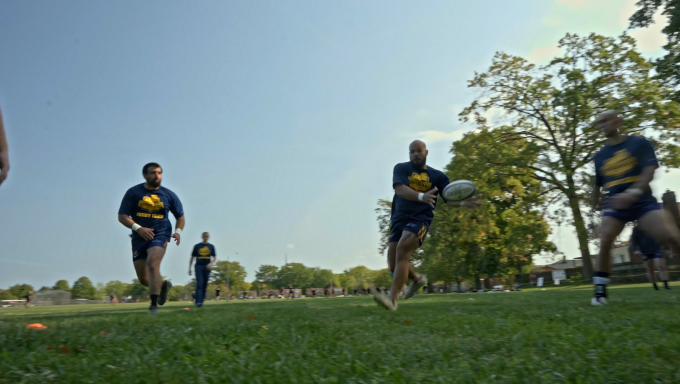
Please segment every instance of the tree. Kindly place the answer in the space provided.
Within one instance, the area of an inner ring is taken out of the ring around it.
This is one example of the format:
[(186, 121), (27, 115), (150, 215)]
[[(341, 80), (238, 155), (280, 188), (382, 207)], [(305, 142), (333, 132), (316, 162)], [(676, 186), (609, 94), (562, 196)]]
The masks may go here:
[(276, 281), (278, 277), (279, 268), (273, 265), (261, 265), (256, 273), (256, 280), (262, 284), (268, 289), (279, 289), (278, 285)]
[(344, 273), (351, 278), (350, 282), (351, 286), (346, 286), (349, 288), (355, 288), (359, 289), (366, 288), (373, 285), (375, 271), (371, 270), (364, 266), (358, 266), (344, 270)]
[(331, 270), (327, 269), (315, 269), (313, 272), (313, 277), (311, 285), (312, 285), (312, 288), (323, 288), (330, 284), (335, 278), (334, 274)]
[[(655, 131), (659, 137), (648, 137), (655, 145), (661, 164), (670, 167), (677, 167), (680, 163), (678, 147), (672, 143), (680, 126), (680, 110), (677, 103), (668, 101), (666, 96), (671, 92), (658, 80), (651, 77), (652, 64), (635, 50), (635, 40), (625, 34), (616, 39), (593, 34), (586, 37), (568, 34), (558, 43), (565, 53), (544, 67), (537, 67), (520, 57), (499, 53), (494, 56), (491, 67), (485, 73), (476, 73), (468, 86), (481, 92), (477, 100), (461, 112), (460, 119), (465, 122), (475, 121), (478, 131), (488, 131), (494, 138), (477, 148), (476, 161), (500, 172), (499, 177), (509, 178), (520, 170), (529, 170), (532, 178), (540, 183), (547, 199), (544, 206), (562, 203), (571, 211), (570, 223), (575, 227), (584, 266), (584, 277), (592, 278), (592, 264), (588, 247), (588, 235), (583, 210), (589, 203), (593, 183), (592, 156), (603, 144), (603, 136), (591, 123), (594, 116), (607, 110), (618, 110), (624, 117), (624, 128), (632, 135)], [(492, 161), (486, 159), (499, 146), (516, 140), (527, 142), (522, 150)], [(488, 121), (483, 115), (499, 111), (504, 114), (502, 121), (495, 123)], [(561, 217), (559, 208), (552, 212), (554, 218)]]
[(73, 299), (83, 298), (92, 300), (96, 299), (96, 290), (89, 278), (84, 276), (75, 281), (71, 291)]
[(653, 17), (659, 9), (663, 7), (663, 15), (668, 17), (669, 24), (661, 31), (668, 36), (669, 41), (673, 42), (677, 41), (680, 36), (680, 3), (676, 0), (639, 0), (636, 4), (640, 9), (635, 12), (629, 19), (630, 23), (630, 28), (644, 28), (654, 23)]
[(131, 296), (136, 299), (140, 299), (142, 300), (146, 299), (149, 294), (149, 287), (142, 285), (138, 279), (133, 279), (133, 283), (127, 286), (127, 289), (125, 293), (126, 296)]
[(67, 281), (65, 280), (60, 280), (56, 282), (53, 288), (55, 290), (71, 291)]
[(661, 32), (667, 35), (668, 42), (663, 48), (668, 52), (664, 56), (654, 61), (655, 68), (657, 72), (656, 78), (664, 82), (666, 86), (675, 90), (669, 97), (676, 101), (680, 101), (680, 7), (680, 3), (675, 0), (641, 0), (636, 4), (641, 8), (630, 17), (630, 28), (647, 27), (654, 23), (653, 17), (658, 10), (663, 7), (663, 15), (667, 16), (668, 23)]
[(117, 280), (112, 280), (114, 281), (109, 281), (106, 285), (104, 289), (104, 294), (107, 295), (114, 295), (119, 297), (125, 295), (125, 293), (127, 288), (127, 284)]
[(313, 270), (300, 263), (288, 263), (279, 270), (276, 282), (282, 286), (287, 288), (289, 285), (293, 285), (295, 288), (299, 289), (312, 288), (313, 276)]
[(212, 283), (216, 284), (225, 285), (228, 283), (232, 290), (244, 290), (245, 282), (247, 274), (245, 269), (239, 262), (222, 260), (215, 263), (212, 269), (211, 278)]
[(388, 268), (385, 268), (374, 272), (373, 283), (375, 287), (390, 287), (392, 283), (392, 277)]
[(15, 300), (19, 298), (17, 297), (10, 292), (10, 290), (6, 290), (0, 289), (0, 300)]
[(381, 255), (384, 254), (388, 246), (388, 239), (390, 234), (391, 224), (392, 206), (393, 202), (379, 198), (378, 202), (378, 206), (375, 210), (379, 226), (380, 240), (378, 250)]
[(181, 297), (181, 294), (185, 292), (185, 287), (181, 285), (173, 285), (168, 294), (168, 300), (171, 301), (179, 301)]
[(17, 284), (9, 288), (9, 292), (18, 299), (23, 299), (29, 291), (34, 291), (34, 289), (31, 285), (27, 284)]

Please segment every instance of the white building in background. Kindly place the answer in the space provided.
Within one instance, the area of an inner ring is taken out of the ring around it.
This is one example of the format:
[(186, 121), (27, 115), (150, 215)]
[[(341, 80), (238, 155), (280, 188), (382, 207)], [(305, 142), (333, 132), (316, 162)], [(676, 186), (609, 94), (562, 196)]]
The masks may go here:
[(612, 264), (617, 264), (631, 261), (630, 257), (629, 248), (627, 244), (622, 244), (620, 245), (614, 245), (611, 250)]

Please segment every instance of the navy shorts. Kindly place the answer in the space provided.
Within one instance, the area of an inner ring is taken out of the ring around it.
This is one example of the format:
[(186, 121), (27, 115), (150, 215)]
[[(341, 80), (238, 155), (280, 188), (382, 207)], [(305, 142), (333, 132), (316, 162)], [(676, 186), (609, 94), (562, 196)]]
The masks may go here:
[(155, 236), (152, 240), (148, 241), (142, 240), (137, 242), (133, 241), (132, 243), (133, 261), (147, 259), (148, 256), (147, 252), (149, 248), (155, 247), (159, 247), (166, 248), (169, 240), (169, 238), (164, 236)]
[(660, 252), (655, 252), (657, 253), (645, 254), (643, 260), (644, 261), (646, 261), (654, 259), (662, 259), (664, 258), (662, 253)]
[(419, 245), (423, 245), (422, 244), (429, 228), (429, 224), (417, 221), (405, 221), (403, 222), (394, 222), (392, 223), (390, 235), (388, 241), (391, 242), (397, 242), (400, 240), (403, 231), (407, 231), (413, 233), (417, 236), (419, 241)]
[(662, 209), (659, 203), (650, 203), (648, 204), (636, 204), (627, 209), (621, 210), (605, 209), (601, 212), (603, 212), (603, 216), (607, 217), (612, 217), (616, 219), (625, 223), (638, 220), (642, 217), (647, 213), (653, 211)]

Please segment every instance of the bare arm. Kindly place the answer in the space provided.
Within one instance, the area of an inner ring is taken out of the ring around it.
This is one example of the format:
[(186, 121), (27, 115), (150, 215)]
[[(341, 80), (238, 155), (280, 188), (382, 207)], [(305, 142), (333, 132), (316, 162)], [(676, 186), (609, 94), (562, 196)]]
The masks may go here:
[(437, 198), (437, 187), (432, 188), (429, 192), (422, 193), (423, 197), (421, 201), (419, 198), (422, 192), (418, 192), (411, 188), (403, 184), (398, 183), (394, 185), (396, 195), (407, 200), (421, 202), (428, 204), (433, 208)]
[(183, 230), (185, 225), (185, 216), (180, 216), (182, 217), (177, 218), (175, 228), (178, 229)]
[(129, 216), (122, 214), (118, 214), (118, 221), (126, 227), (129, 228), (131, 228), (134, 223), (135, 225), (135, 223)]
[(211, 260), (210, 262), (207, 266), (208, 269), (212, 269), (213, 266), (216, 261), (216, 256), (211, 256)]
[(179, 247), (181, 239), (181, 237), (180, 232), (184, 229), (185, 223), (185, 219), (184, 215), (176, 219), (176, 226), (175, 224), (176, 231), (171, 236), (171, 238), (175, 239), (176, 243)]
[(7, 177), (9, 169), (8, 142), (7, 141), (3, 123), (1, 110), (0, 113), (0, 185)]
[[(149, 228), (141, 227), (137, 229), (137, 233), (146, 240), (151, 240), (154, 236), (154, 228)], [(131, 227), (136, 223), (128, 216), (124, 214), (118, 214), (118, 221), (126, 227), (132, 229)]]
[(194, 259), (194, 256), (192, 256), (190, 257), (189, 270), (189, 274), (191, 277), (192, 273), (192, 267)]
[(403, 184), (397, 184), (394, 188), (397, 195), (407, 200), (414, 201), (420, 201), (418, 198), (419, 194), (420, 193), (411, 188)]
[(646, 192), (650, 190), (649, 183), (654, 179), (654, 175), (655, 171), (658, 167), (658, 165), (650, 165), (645, 167), (644, 167), (636, 182), (632, 184), (630, 188), (637, 188), (642, 190)]

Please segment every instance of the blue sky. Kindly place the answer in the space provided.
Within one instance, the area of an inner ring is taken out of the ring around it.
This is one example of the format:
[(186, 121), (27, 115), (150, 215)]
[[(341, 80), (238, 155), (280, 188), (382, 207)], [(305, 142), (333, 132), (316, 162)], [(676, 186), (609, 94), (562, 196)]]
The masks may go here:
[[(117, 222), (116, 213), (125, 189), (142, 181), (141, 166), (155, 160), (164, 166), (164, 185), (177, 193), (184, 203), (187, 224), (180, 247), (170, 245), (161, 272), (177, 283), (186, 283), (189, 252), (204, 230), (210, 232), (220, 258), (236, 259), (246, 267), (251, 281), (259, 264), (283, 265), (284, 259), (339, 271), (357, 265), (385, 268), (384, 256), (377, 254), (378, 236), (374, 210), (378, 198), (392, 198), (391, 171), (394, 164), (408, 159), (407, 146), (414, 139), (425, 139), (430, 149), (429, 165), (440, 169), (450, 160), (449, 145), (471, 127), (457, 122), (457, 114), (475, 98), (465, 85), (475, 72), (487, 68), (494, 52), (501, 50), (542, 63), (557, 53), (556, 43), (566, 32), (618, 34), (625, 28), (636, 1), (595, 0), (455, 2), (362, 1), (154, 2), (0, 1), (0, 100), (10, 143), (11, 173), (0, 189), (0, 287), (29, 282), (37, 288), (66, 278), (70, 283), (84, 275), (99, 283), (114, 280), (131, 281), (134, 276), (127, 230)], [(657, 27), (633, 33), (646, 55), (658, 55), (664, 40)], [(563, 228), (558, 244), (571, 258), (578, 253), (571, 228)], [(673, 187), (662, 180), (657, 187)]]

